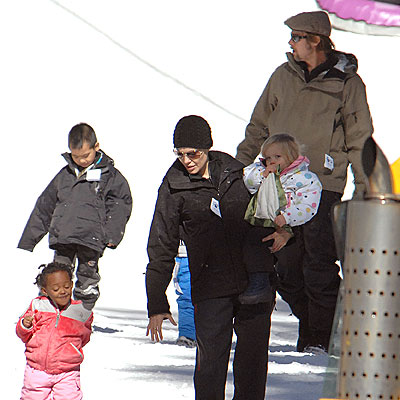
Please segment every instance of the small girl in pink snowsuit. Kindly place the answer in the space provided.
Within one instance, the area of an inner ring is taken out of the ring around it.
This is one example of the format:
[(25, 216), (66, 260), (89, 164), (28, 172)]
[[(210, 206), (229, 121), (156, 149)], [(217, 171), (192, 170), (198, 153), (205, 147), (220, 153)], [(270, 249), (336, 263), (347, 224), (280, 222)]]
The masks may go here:
[(51, 263), (46, 265), (36, 279), (36, 283), (40, 289), (42, 295), (32, 300), (28, 309), (18, 321), (16, 329), (17, 334), (26, 345), (26, 356), (27, 362), (21, 396), (21, 400), (77, 400), (82, 399), (82, 392), (80, 386), (80, 365), (84, 358), (82, 348), (90, 341), (91, 327), (93, 319), (93, 313), (83, 307), (82, 303), (71, 299), (73, 285), (71, 268), (67, 265), (55, 263)]

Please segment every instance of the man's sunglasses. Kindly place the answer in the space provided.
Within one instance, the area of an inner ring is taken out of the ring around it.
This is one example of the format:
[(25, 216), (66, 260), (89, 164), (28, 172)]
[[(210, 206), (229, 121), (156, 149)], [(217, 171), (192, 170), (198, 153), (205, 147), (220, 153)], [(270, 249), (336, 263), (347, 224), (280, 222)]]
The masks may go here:
[(301, 35), (295, 34), (291, 34), (291, 40), (296, 43), (298, 43), (301, 39), (305, 39), (309, 36), (307, 35)]

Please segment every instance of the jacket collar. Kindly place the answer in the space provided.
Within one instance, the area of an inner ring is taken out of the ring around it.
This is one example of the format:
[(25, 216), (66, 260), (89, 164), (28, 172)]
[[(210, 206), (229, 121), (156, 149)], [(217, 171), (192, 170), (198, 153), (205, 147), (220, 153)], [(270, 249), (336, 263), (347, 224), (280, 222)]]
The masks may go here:
[(293, 173), (302, 170), (306, 169), (309, 165), (310, 163), (307, 157), (301, 155), (287, 167), (281, 172), (281, 176), (291, 172)]
[(79, 177), (83, 175), (89, 169), (101, 169), (103, 174), (108, 170), (110, 165), (114, 166), (114, 160), (110, 157), (105, 154), (101, 149), (96, 154), (94, 162), (88, 167), (82, 170), (76, 165), (72, 158), (71, 153), (67, 152), (61, 154), (68, 164), (69, 169), (75, 174)]
[(356, 74), (358, 67), (358, 63), (357, 59), (353, 54), (337, 51), (333, 51), (328, 57), (326, 61), (318, 66), (313, 70), (309, 72), (305, 63), (303, 62), (297, 62), (294, 58), (292, 53), (288, 52), (286, 54), (289, 66), (296, 71), (303, 80), (307, 82), (311, 82), (314, 80), (318, 80), (335, 79), (344, 80), (346, 76)]

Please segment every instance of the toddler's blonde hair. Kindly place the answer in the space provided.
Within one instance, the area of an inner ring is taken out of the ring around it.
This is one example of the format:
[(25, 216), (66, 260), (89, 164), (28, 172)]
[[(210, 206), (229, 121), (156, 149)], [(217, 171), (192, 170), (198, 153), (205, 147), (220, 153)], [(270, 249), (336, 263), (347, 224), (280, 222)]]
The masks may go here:
[(279, 144), (282, 148), (283, 154), (288, 160), (290, 164), (294, 161), (301, 155), (302, 150), (302, 146), (298, 142), (292, 135), (285, 133), (275, 134), (268, 137), (264, 142), (261, 147), (261, 153), (264, 158), (264, 152), (269, 146), (273, 144)]

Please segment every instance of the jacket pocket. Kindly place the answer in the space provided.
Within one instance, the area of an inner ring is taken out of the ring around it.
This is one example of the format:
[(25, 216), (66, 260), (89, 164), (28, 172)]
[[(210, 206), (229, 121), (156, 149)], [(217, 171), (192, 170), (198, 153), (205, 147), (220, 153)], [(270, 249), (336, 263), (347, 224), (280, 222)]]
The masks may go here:
[(71, 346), (69, 346), (71, 350), (70, 354), (71, 360), (68, 360), (72, 363), (80, 363), (83, 359), (84, 357), (82, 353), (74, 344), (70, 342), (69, 345)]

